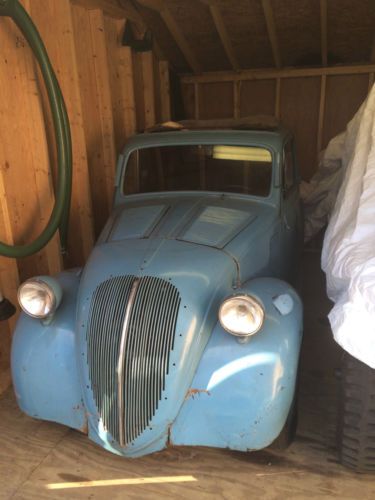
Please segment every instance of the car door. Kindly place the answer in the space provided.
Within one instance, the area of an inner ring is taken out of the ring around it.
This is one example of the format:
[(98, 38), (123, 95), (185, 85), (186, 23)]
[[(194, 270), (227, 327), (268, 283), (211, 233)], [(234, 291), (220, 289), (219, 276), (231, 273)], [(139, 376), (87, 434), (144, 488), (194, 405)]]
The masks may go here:
[(299, 177), (295, 157), (294, 143), (292, 137), (285, 142), (283, 150), (282, 179), (281, 220), (282, 244), (283, 259), (285, 267), (285, 278), (292, 279), (296, 269), (298, 260), (300, 254), (302, 238), (302, 219), (301, 206), (299, 192)]

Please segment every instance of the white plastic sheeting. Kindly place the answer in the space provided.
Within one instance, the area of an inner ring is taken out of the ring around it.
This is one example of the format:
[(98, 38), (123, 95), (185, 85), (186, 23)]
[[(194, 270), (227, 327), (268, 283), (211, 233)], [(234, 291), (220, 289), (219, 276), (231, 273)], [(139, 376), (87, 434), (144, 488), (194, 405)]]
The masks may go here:
[(322, 256), (322, 267), (327, 277), (327, 294), (335, 304), (329, 315), (331, 326), (335, 340), (349, 353), (375, 369), (375, 86), (368, 97), (348, 126), (346, 132), (333, 139), (323, 155), (320, 170), (313, 180), (313, 184), (305, 199), (307, 211), (306, 230), (310, 236), (323, 226), (330, 215), (330, 219), (324, 240)]

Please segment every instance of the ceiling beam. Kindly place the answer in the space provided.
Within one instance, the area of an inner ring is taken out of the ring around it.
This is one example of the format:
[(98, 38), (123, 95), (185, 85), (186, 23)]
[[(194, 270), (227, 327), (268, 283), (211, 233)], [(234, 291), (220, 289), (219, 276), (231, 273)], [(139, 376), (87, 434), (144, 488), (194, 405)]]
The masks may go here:
[(280, 51), (277, 37), (274, 16), (270, 0), (262, 0), (262, 5), (264, 13), (269, 38), (271, 45), (274, 60), (276, 68), (281, 68), (282, 64)]
[(253, 80), (261, 80), (283, 78), (313, 77), (325, 75), (340, 75), (369, 74), (375, 72), (375, 64), (365, 64), (361, 65), (349, 65), (325, 67), (302, 68), (268, 69), (264, 69), (242, 70), (238, 72), (226, 72), (222, 71), (216, 72), (207, 72), (200, 75), (181, 75), (181, 83), (198, 83), (227, 82)]
[(321, 57), (323, 66), (328, 66), (328, 38), (327, 15), (327, 0), (320, 0), (320, 15), (321, 37)]
[(185, 37), (179, 27), (169, 8), (167, 6), (163, 0), (137, 0), (139, 4), (149, 8), (158, 12), (185, 58), (192, 70), (197, 74), (202, 72), (201, 66), (195, 55), (191, 49)]
[(202, 0), (200, 1), (208, 6), (216, 28), (227, 56), (231, 64), (233, 69), (236, 71), (240, 70), (239, 64), (231, 41), (228, 32), (226, 28), (222, 14), (216, 0)]

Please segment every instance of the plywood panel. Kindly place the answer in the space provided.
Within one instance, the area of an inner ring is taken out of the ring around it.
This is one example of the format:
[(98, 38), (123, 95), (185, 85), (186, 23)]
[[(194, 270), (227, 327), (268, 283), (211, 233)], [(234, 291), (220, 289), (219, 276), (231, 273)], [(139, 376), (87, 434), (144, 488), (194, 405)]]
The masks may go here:
[(105, 28), (108, 52), (110, 56), (108, 60), (112, 100), (115, 137), (117, 155), (121, 152), (124, 146), (126, 139), (135, 133), (136, 129), (136, 109), (134, 87), (133, 64), (131, 49), (121, 45), (121, 39), (124, 27), (124, 21), (105, 18)]
[(159, 77), (160, 107), (160, 117), (162, 122), (167, 121), (171, 119), (171, 105), (170, 86), (170, 82), (169, 65), (168, 61), (161, 61), (158, 63)]
[(70, 223), (70, 234), (75, 236), (70, 239), (68, 246), (68, 261), (70, 265), (82, 265), (90, 253), (94, 241), (91, 199), (85, 137), (83, 123), (83, 115), (76, 56), (73, 34), (73, 26), (69, 0), (59, 0), (58, 2), (41, 0), (32, 0), (31, 7), (31, 14), (40, 32), (48, 51), (59, 81), (67, 106), (71, 127), (73, 143), (73, 190)]
[(184, 118), (189, 119), (194, 119), (195, 117), (195, 103), (194, 84), (183, 84), (181, 85), (181, 89), (184, 111)]
[(90, 19), (91, 35), (93, 47), (93, 56), (100, 118), (101, 132), (101, 138), (103, 145), (103, 161), (101, 167), (102, 171), (104, 171), (105, 183), (103, 187), (106, 191), (106, 197), (108, 206), (110, 211), (112, 204), (114, 180), (116, 163), (116, 156), (112, 107), (111, 91), (108, 66), (109, 66), (108, 60), (111, 54), (107, 54), (104, 17), (102, 11), (98, 10), (92, 10), (89, 14)]
[(246, 116), (259, 114), (274, 115), (275, 109), (276, 87), (276, 80), (263, 80), (261, 81), (250, 81), (240, 82), (240, 116)]
[(136, 107), (136, 117), (137, 131), (139, 132), (145, 130), (145, 106), (143, 88), (143, 79), (142, 58), (140, 53), (133, 52), (132, 55), (133, 69), (134, 87)]
[[(2, 121), (2, 132), (0, 144), (0, 240), (8, 244), (27, 244), (37, 237), (46, 225), (54, 204), (54, 197), (42, 107), (35, 75), (34, 63), (29, 49), (25, 41), (10, 19), (0, 18), (1, 53), (0, 64), (0, 80), (2, 90), (0, 96), (0, 114)], [(35, 256), (17, 261), (8, 258), (0, 257), (0, 292), (14, 304), (17, 304), (17, 290), (19, 281), (38, 274), (53, 274), (61, 270), (61, 261), (58, 235), (55, 235), (49, 245)], [(16, 315), (6, 322), (0, 322), (0, 395), (11, 383), (10, 371), (10, 349), (12, 332), (15, 324)], [(29, 2), (24, 2), (25, 7), (29, 8)]]
[(234, 110), (234, 99), (233, 84), (225, 82), (223, 83), (208, 83), (199, 85), (199, 119), (233, 118)]
[(331, 76), (327, 77), (326, 88), (326, 101), (323, 134), (323, 148), (327, 145), (329, 140), (339, 133), (345, 130), (347, 124), (357, 111), (367, 95), (369, 82), (368, 75), (346, 75), (342, 76)]
[(155, 87), (154, 59), (153, 53), (150, 50), (149, 52), (140, 53), (142, 72), (142, 76), (143, 86), (142, 86), (144, 102), (144, 113), (145, 127), (146, 129), (152, 126), (156, 123), (156, 110)]
[(320, 90), (320, 78), (313, 77), (311, 78), (300, 78), (282, 79), (280, 93), (280, 110), (282, 123), (294, 133), (297, 152), (297, 158), (303, 179), (309, 180), (317, 168), (316, 142), (319, 114)]
[(112, 105), (109, 93), (109, 78), (107, 73), (106, 56), (106, 47), (103, 38), (103, 18), (100, 11), (89, 11), (77, 6), (73, 6), (72, 13), (80, 91), (82, 107), (87, 157), (90, 177), (90, 185), (93, 207), (95, 235), (98, 236), (108, 217), (111, 207), (113, 187), (113, 180), (116, 158), (114, 139), (112, 111)]
[[(140, 130), (155, 123), (156, 116), (167, 116), (170, 112), (167, 65), (160, 66), (152, 53), (135, 55), (135, 71), (131, 49), (120, 44), (126, 18), (105, 18), (98, 2), (74, 5), (68, 0), (22, 0), (32, 17), (44, 41), (66, 102), (70, 121), (73, 144), (73, 186), (68, 251), (68, 255), (64, 263), (66, 267), (83, 265), (93, 247), (94, 235), (98, 235), (111, 209), (116, 159), (127, 138), (135, 132), (138, 112)], [(47, 223), (54, 203), (54, 184), (57, 180), (56, 153), (52, 122), (48, 101), (40, 73), (25, 40), (8, 19), (0, 18), (0, 35), (2, 50), (0, 60), (0, 114), (4, 123), (0, 145), (0, 242), (23, 244), (30, 241), (42, 231)], [(0, 257), (0, 291), (15, 303), (18, 281), (39, 274), (56, 274), (62, 267), (59, 238), (57, 234), (48, 246), (37, 255), (17, 262)], [(0, 323), (0, 392), (10, 384), (9, 357), (11, 333), (14, 327), (14, 320), (8, 323)]]
[[(0, 63), (0, 78), (2, 88), (0, 106), (0, 111), (3, 123), (2, 132), (1, 162), (2, 178), (5, 196), (3, 201), (6, 205), (14, 243), (21, 245), (27, 244), (37, 237), (47, 224), (54, 203), (54, 199), (43, 115), (31, 52), (22, 36), (9, 19), (2, 18), (0, 26), (2, 52), (3, 56)], [(35, 256), (21, 260), (17, 263), (22, 280), (34, 274), (56, 273), (61, 267), (58, 237), (56, 236), (48, 247)], [(0, 240), (6, 240), (8, 235), (0, 235)]]

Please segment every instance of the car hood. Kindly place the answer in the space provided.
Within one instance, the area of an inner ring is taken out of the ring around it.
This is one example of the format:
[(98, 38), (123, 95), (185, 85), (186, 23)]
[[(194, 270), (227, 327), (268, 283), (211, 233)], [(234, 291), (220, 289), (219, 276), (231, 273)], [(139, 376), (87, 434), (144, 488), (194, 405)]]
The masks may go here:
[(158, 197), (129, 202), (125, 205), (118, 208), (108, 228), (105, 236), (106, 242), (112, 242), (136, 239), (172, 239), (221, 249), (228, 245), (236, 236), (251, 225), (258, 217), (260, 204), (252, 203), (246, 200), (236, 199), (231, 198), (226, 195), (213, 196), (162, 198)]

